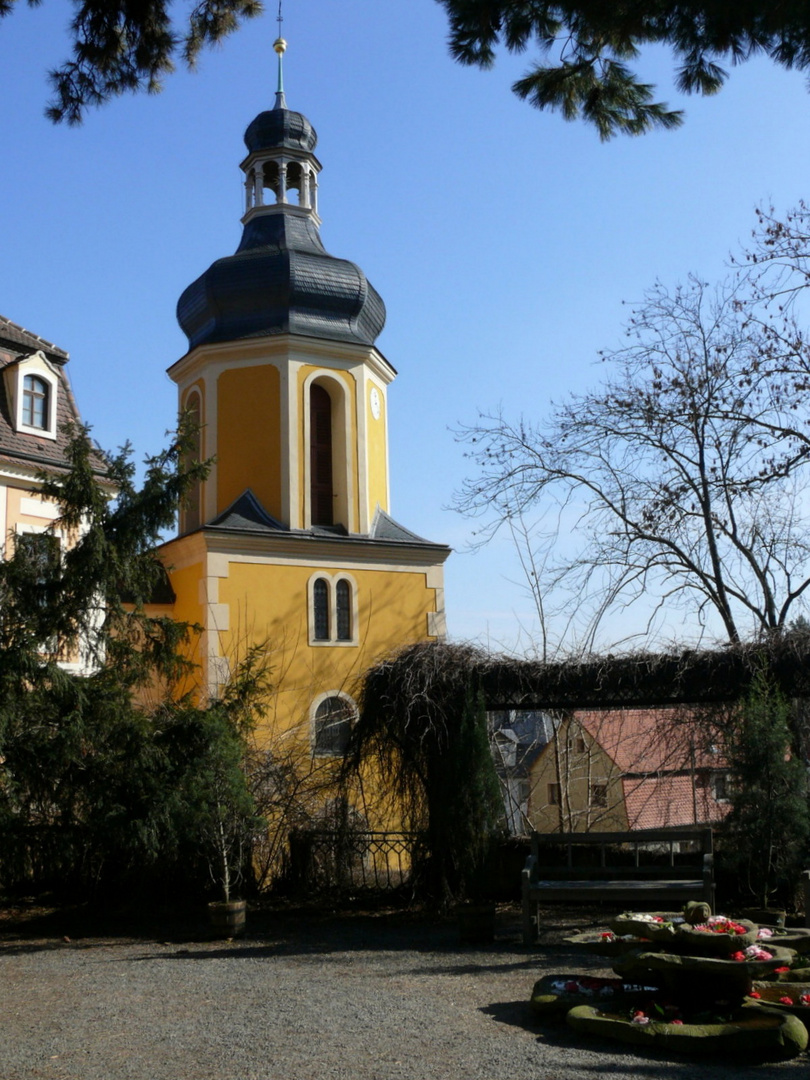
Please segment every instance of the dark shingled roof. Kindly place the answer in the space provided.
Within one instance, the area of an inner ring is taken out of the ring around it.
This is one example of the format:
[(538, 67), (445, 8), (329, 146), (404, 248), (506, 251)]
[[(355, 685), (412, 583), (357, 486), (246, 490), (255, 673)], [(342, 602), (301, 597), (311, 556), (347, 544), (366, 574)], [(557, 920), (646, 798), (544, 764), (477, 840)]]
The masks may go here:
[(220, 528), (253, 531), (265, 531), (269, 529), (277, 531), (287, 531), (285, 526), (267, 513), (250, 488), (246, 489), (233, 503), (207, 525), (208, 528)]
[(273, 147), (279, 147), (312, 152), (317, 144), (317, 134), (309, 121), (303, 114), (283, 108), (276, 108), (262, 112), (254, 119), (245, 131), (244, 140), (249, 152), (259, 151)]
[(343, 527), (313, 527), (307, 530), (293, 530), (279, 522), (266, 511), (251, 489), (246, 489), (234, 502), (212, 521), (203, 526), (204, 530), (245, 532), (266, 535), (282, 533), (287, 535), (322, 539), (327, 537), (351, 541), (375, 541), (442, 548), (446, 545), (436, 544), (419, 536), (398, 523), (378, 507), (369, 534), (348, 534)]
[[(0, 315), (0, 460), (37, 469), (57, 469), (65, 467), (65, 458), (69, 437), (65, 430), (66, 425), (82, 422), (64, 367), (70, 358), (68, 352)], [(46, 438), (26, 432), (18, 432), (14, 425), (3, 376), (3, 370), (40, 351), (52, 365), (58, 380), (56, 427), (56, 439)], [(107, 471), (107, 463), (102, 452), (97, 449), (93, 455), (93, 467), (98, 475)]]
[[(64, 468), (68, 438), (63, 429), (67, 423), (81, 421), (64, 368), (69, 358), (67, 352), (0, 315), (0, 460), (28, 465), (34, 468)], [(52, 364), (58, 379), (56, 427), (58, 436), (54, 439), (17, 431), (14, 425), (2, 372), (7, 368), (32, 355), (38, 351), (42, 352)]]

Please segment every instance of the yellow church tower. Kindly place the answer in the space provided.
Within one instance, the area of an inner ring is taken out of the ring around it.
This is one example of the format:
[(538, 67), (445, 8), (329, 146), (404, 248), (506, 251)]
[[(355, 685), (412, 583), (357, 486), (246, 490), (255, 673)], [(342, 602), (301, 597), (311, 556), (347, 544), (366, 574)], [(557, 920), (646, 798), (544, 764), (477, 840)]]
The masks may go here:
[(199, 659), (203, 692), (213, 693), (253, 642), (268, 641), (276, 696), (275, 725), (305, 731), (315, 754), (340, 755), (356, 712), (357, 679), (377, 659), (404, 644), (444, 636), (443, 565), (450, 549), (418, 537), (389, 516), (388, 388), (397, 373), (374, 344), (386, 321), (383, 301), (356, 264), (328, 255), (319, 234), (317, 135), (306, 117), (287, 108), (281, 76), (282, 38), (273, 45), (279, 57), (279, 84), (274, 107), (258, 115), (245, 132), (243, 237), (235, 254), (218, 260), (181, 294), (177, 318), (189, 341), (189, 351), (168, 370), (178, 389), (180, 409), (198, 421), (199, 458), (215, 462), (181, 513), (179, 536), (162, 548), (176, 598), (173, 614), (204, 626)]

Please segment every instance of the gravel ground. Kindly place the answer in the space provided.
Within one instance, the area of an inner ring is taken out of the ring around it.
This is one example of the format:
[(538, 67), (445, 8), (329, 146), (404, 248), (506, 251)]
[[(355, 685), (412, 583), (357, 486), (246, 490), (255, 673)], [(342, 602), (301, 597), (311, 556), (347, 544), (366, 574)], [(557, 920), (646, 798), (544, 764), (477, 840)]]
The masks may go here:
[[(693, 1077), (728, 1080), (743, 1073), (765, 1080), (807, 1080), (808, 1055), (784, 1064), (741, 1067), (629, 1054), (618, 1044), (587, 1042), (564, 1027), (538, 1026), (527, 1005), (534, 980), (550, 971), (600, 973), (604, 960), (580, 956), (561, 944), (562, 925), (535, 948), (521, 946), (516, 912), (500, 911), (498, 940), (490, 947), (459, 947), (455, 927), (391, 914), (348, 918), (283, 914), (250, 919), (250, 936), (238, 942), (211, 942), (173, 933), (171, 942), (142, 936), (80, 936), (67, 924), (20, 937), (13, 929), (0, 935), (0, 1080), (430, 1080), (600, 1080), (604, 1077), (652, 1080)], [(585, 929), (592, 922), (579, 917), (575, 929)]]

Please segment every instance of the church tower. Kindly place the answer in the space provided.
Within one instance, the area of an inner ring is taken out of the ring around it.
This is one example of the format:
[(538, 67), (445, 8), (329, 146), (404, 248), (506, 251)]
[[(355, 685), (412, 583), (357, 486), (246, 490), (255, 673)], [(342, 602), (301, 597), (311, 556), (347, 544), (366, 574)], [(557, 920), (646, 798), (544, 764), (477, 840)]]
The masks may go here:
[(340, 754), (353, 715), (357, 680), (371, 664), (400, 645), (444, 636), (443, 565), (450, 549), (420, 538), (389, 516), (388, 388), (397, 373), (374, 344), (385, 322), (385, 305), (359, 266), (326, 252), (320, 234), (317, 134), (306, 117), (287, 108), (281, 76), (282, 39), (276, 41), (280, 81), (273, 109), (260, 113), (245, 131), (243, 234), (236, 252), (213, 263), (181, 296), (176, 311), (190, 350), (168, 370), (178, 387), (179, 408), (198, 423), (198, 459), (214, 459), (211, 471), (182, 509), (179, 536), (162, 549), (176, 596), (174, 615), (203, 625), (200, 661), (204, 691), (213, 692), (252, 642), (268, 641), (278, 701), (276, 721), (286, 729), (303, 726), (315, 753)]

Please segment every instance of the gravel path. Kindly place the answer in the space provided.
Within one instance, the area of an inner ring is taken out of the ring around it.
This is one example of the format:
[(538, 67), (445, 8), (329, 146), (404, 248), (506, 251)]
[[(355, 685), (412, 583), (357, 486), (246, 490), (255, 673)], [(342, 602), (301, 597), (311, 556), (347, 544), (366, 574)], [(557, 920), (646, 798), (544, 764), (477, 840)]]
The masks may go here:
[(743, 1068), (628, 1054), (615, 1044), (584, 1042), (564, 1027), (538, 1027), (526, 1005), (535, 979), (549, 971), (601, 971), (602, 960), (577, 956), (555, 943), (528, 950), (521, 946), (514, 917), (502, 918), (497, 942), (489, 948), (460, 948), (454, 926), (387, 917), (333, 919), (280, 916), (238, 943), (122, 938), (15, 938), (5, 933), (0, 944), (0, 1080), (417, 1080), (600, 1080), (604, 1077), (729, 1080), (743, 1072), (762, 1080), (807, 1080), (808, 1055), (789, 1063)]

